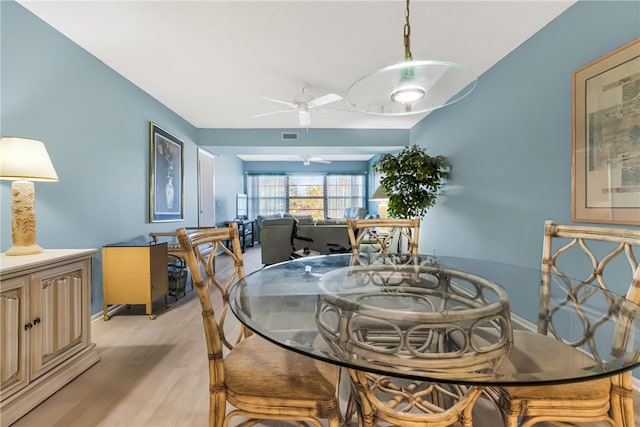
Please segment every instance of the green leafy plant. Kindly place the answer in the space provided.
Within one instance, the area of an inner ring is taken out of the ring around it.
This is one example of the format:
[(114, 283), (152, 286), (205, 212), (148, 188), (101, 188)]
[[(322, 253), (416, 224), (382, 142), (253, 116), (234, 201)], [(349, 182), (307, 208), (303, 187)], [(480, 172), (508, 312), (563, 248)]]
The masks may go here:
[(406, 218), (421, 217), (425, 215), (428, 209), (434, 205), (440, 189), (450, 176), (450, 165), (444, 156), (430, 156), (422, 147), (415, 145), (405, 147), (397, 156), (387, 153), (381, 155), (377, 163), (373, 165), (373, 170), (382, 174), (380, 184), (385, 190), (389, 196), (388, 212), (391, 217)]

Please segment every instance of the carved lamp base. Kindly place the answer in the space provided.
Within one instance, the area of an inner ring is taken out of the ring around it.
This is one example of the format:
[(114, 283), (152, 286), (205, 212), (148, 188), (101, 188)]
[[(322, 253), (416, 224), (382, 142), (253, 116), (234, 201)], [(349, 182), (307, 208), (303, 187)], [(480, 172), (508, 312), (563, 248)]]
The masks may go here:
[(6, 251), (5, 255), (11, 256), (26, 255), (35, 254), (43, 252), (43, 248), (36, 244), (32, 245), (26, 246), (13, 246)]
[(36, 243), (35, 195), (35, 191), (33, 182), (22, 180), (17, 180), (12, 183), (12, 240), (13, 246), (4, 253), (7, 255), (26, 255), (40, 253), (44, 250)]

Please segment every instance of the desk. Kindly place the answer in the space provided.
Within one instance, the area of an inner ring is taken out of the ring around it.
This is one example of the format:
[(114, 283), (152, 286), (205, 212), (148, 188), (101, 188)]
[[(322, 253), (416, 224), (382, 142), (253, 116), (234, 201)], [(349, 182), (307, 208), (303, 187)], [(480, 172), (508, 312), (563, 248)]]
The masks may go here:
[[(349, 368), (408, 378), (478, 385), (540, 385), (593, 379), (612, 375), (640, 365), (640, 308), (621, 297), (592, 286), (581, 288), (582, 301), (568, 301), (565, 307), (552, 314), (552, 326), (565, 340), (583, 336), (585, 325), (593, 329), (593, 341), (572, 347), (554, 338), (538, 333), (537, 326), (540, 311), (544, 304), (540, 304), (541, 270), (485, 261), (450, 257), (361, 254), (357, 258), (348, 253), (299, 259), (270, 266), (249, 275), (231, 288), (230, 307), (239, 320), (256, 333), (280, 346), (317, 359)], [(552, 275), (548, 292), (553, 301), (567, 300), (568, 289), (581, 287), (580, 282)], [(457, 358), (456, 348), (467, 348), (465, 358), (443, 364), (440, 358), (430, 360), (427, 341), (439, 330), (437, 338), (445, 349), (445, 357)], [(370, 330), (378, 329), (380, 341), (358, 342), (362, 324)], [(623, 313), (629, 326), (624, 337), (620, 338), (618, 313)], [(450, 319), (435, 326), (440, 314), (455, 314), (458, 310), (458, 324)], [(389, 353), (398, 357), (379, 357), (384, 339)]]
[(243, 254), (245, 251), (246, 247), (254, 247), (254, 220), (248, 219), (236, 219), (231, 221), (226, 221), (223, 223), (227, 226), (233, 222), (237, 223), (239, 236)]

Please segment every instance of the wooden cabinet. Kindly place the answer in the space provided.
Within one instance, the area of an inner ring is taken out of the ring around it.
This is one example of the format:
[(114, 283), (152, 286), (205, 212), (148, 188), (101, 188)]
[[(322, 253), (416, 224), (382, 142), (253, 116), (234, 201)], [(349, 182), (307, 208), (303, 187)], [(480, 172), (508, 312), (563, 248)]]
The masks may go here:
[(20, 256), (8, 256), (0, 253), (0, 387), (1, 391), (0, 410), (2, 414), (0, 423), (3, 427), (12, 423), (98, 361), (99, 357), (90, 336), (90, 307), (92, 260), (97, 251), (92, 249), (82, 250), (46, 250), (40, 254)]
[(128, 306), (135, 304), (146, 304), (146, 312), (152, 320), (156, 317), (152, 312), (152, 303), (162, 297), (165, 297), (165, 306), (169, 308), (168, 297), (167, 242), (153, 244), (142, 242), (126, 242), (108, 245), (102, 247), (103, 274), (103, 314), (104, 320), (109, 320), (107, 313), (109, 304), (124, 304)]

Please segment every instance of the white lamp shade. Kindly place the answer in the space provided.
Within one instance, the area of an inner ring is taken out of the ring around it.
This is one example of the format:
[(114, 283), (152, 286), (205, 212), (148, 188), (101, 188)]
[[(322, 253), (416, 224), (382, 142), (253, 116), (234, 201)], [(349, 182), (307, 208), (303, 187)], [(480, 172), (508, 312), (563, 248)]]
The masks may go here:
[(374, 192), (370, 199), (371, 200), (388, 200), (389, 196), (386, 191), (382, 186), (378, 186), (378, 187)]
[(0, 179), (13, 180), (46, 181), (58, 181), (58, 177), (56, 172), (50, 159), (45, 146), (41, 141), (31, 139), (12, 137), (2, 137), (0, 140)]
[(386, 191), (382, 186), (378, 186), (371, 197), (371, 200), (376, 201), (380, 201), (378, 208), (378, 214), (381, 219), (387, 219), (387, 211), (388, 207), (386, 202), (388, 201), (389, 197), (388, 193)]

